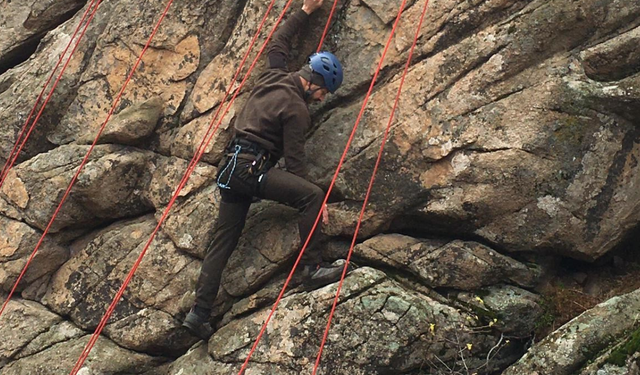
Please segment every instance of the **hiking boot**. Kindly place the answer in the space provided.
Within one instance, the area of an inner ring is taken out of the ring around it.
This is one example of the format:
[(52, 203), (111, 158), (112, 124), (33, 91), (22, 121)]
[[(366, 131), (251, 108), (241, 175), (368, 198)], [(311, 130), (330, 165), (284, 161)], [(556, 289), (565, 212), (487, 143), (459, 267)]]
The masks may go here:
[[(317, 266), (305, 265), (301, 271), (301, 275), (303, 280), (302, 282), (306, 288), (315, 289), (339, 281), (342, 275), (344, 265), (344, 261), (339, 260), (328, 266), (320, 265)], [(347, 272), (348, 273), (351, 269), (351, 265), (347, 271)]]
[(208, 320), (208, 316), (199, 315), (195, 310), (195, 308), (192, 308), (187, 315), (183, 321), (182, 326), (186, 328), (194, 335), (206, 341), (214, 332), (212, 327)]

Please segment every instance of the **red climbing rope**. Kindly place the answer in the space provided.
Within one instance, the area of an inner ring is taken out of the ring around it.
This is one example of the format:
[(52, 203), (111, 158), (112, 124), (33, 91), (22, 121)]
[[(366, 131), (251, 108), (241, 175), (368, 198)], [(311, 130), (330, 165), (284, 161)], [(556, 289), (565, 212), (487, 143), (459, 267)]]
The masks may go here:
[(235, 91), (225, 110), (213, 129), (212, 127), (224, 103), (233, 87), (233, 83), (239, 74), (260, 32), (275, 1), (274, 0), (270, 5), (227, 91), (224, 98), (221, 102), (217, 111), (213, 118), (205, 135), (186, 172), (159, 220), (157, 225), (123, 283), (103, 317), (73, 370), (70, 375), (77, 374), (82, 365), (114, 310), (151, 244), (162, 225), (185, 184), (192, 173), (222, 121), (244, 85), (271, 38), (291, 4), (292, 0), (288, 1), (257, 55), (250, 66), (245, 76), (238, 87)]
[[(380, 71), (395, 32), (402, 12), (407, 0), (403, 0), (399, 10), (391, 32), (388, 39), (376, 70), (370, 84), (369, 90), (366, 95), (359, 114), (346, 145), (323, 202), (322, 207), (326, 204), (334, 186), (347, 154), (354, 137), (359, 124), (364, 114), (365, 109)], [(310, 241), (312, 235), (316, 229), (322, 216), (322, 209), (318, 215), (308, 237), (307, 238), (290, 273), (287, 278), (281, 291), (277, 298), (252, 347), (238, 374), (242, 375), (247, 366), (252, 355), (255, 351), (260, 340), (263, 335), (270, 320), (275, 312), (298, 265)]]
[[(191, 160), (189, 165), (182, 178), (171, 200), (169, 206), (164, 210), (167, 212), (169, 211), (178, 195), (195, 169), (195, 168), (205, 151), (213, 135), (218, 128), (219, 124), (212, 130), (214, 124), (218, 116), (233, 88), (233, 84), (237, 79), (252, 49), (275, 3), (275, 0), (272, 0), (267, 9), (259, 26), (250, 43), (244, 56), (231, 81), (231, 83), (227, 89), (223, 98), (220, 102), (217, 109), (197, 150)], [(244, 78), (242, 82), (236, 89), (235, 92), (239, 93), (245, 81)], [(266, 44), (265, 42), (257, 57), (260, 56)], [(253, 68), (253, 64), (245, 76), (246, 78)], [(164, 222), (164, 216), (161, 221)]]
[[(196, 153), (192, 159), (176, 191), (179, 193), (192, 173), (213, 136), (219, 127), (222, 120), (215, 127), (212, 132), (213, 124), (217, 118), (223, 105), (234, 86), (230, 85), (215, 114), (200, 144)], [(276, 0), (272, 0), (258, 28), (258, 30), (254, 36), (240, 65), (237, 70), (231, 82), (235, 82), (241, 70), (244, 65), (253, 46)], [(222, 119), (226, 116), (230, 107), (240, 91), (257, 61), (257, 56), (240, 85), (236, 89), (234, 94), (230, 102), (222, 115)], [(332, 7), (329, 17), (325, 26), (323, 34), (320, 39), (317, 51), (320, 51), (322, 45), (328, 31), (330, 23), (339, 0), (335, 0)], [(261, 55), (269, 40), (284, 16), (285, 12), (282, 12), (274, 27), (259, 52), (258, 57)], [(289, 1), (284, 10), (286, 11), (290, 5), (291, 1)], [(173, 202), (166, 208), (171, 209)]]
[[(166, 16), (174, 0), (169, 0), (161, 16), (155, 26), (148, 40), (131, 70), (119, 93), (115, 99), (106, 119), (102, 125), (96, 137), (69, 186), (56, 212), (49, 225), (51, 225), (55, 216), (60, 208), (83, 167), (86, 163), (90, 154), (97, 142), (107, 123), (114, 111), (125, 89), (140, 63), (146, 51), (149, 47), (162, 22)], [(84, 362), (88, 356), (99, 336), (100, 332), (98, 330), (97, 335), (95, 332), (89, 341), (71, 372), (70, 375), (75, 375), (81, 368)], [(106, 324), (106, 318), (102, 327)]]
[(316, 52), (320, 52), (322, 48), (324, 40), (325, 39), (329, 29), (335, 10), (337, 6), (338, 0), (335, 0), (334, 2), (327, 21), (323, 31), (323, 33), (319, 42)]
[(399, 101), (406, 76), (408, 72), (416, 45), (420, 34), (420, 30), (428, 8), (429, 0), (426, 0), (417, 26), (415, 35), (399, 85), (395, 99), (386, 128), (379, 151), (359, 217), (352, 239), (350, 247), (344, 267), (341, 279), (338, 285), (336, 293), (321, 343), (312, 374), (315, 375), (319, 366), (322, 354), (328, 335), (331, 325), (332, 320), (338, 301), (344, 280), (357, 238), (374, 183), (375, 177), (381, 161), (384, 149), (390, 130)]
[[(293, 0), (289, 0), (266, 39), (258, 53), (225, 109), (212, 132), (211, 129), (215, 120), (215, 115), (200, 146), (191, 163), (158, 222), (158, 223), (133, 266), (124, 281), (95, 331), (91, 339), (70, 375), (77, 374), (82, 365), (114, 310), (151, 244), (173, 205), (201, 157), (213, 136), (245, 83), (276, 29), (283, 18), (292, 1)], [(261, 24), (255, 35), (253, 42), (258, 36), (267, 18), (268, 13), (266, 13)], [(230, 86), (227, 92), (227, 96), (233, 87), (233, 83), (242, 69), (242, 65), (238, 69), (234, 78), (231, 82)], [(251, 44), (241, 64), (244, 64), (253, 44)], [(220, 105), (217, 116), (226, 99), (226, 95)], [(273, 1), (268, 10), (269, 12), (273, 5)]]
[[(230, 85), (215, 114), (200, 144), (196, 153), (189, 164), (187, 171), (183, 176), (178, 188), (181, 190), (195, 168), (196, 164), (200, 160), (202, 156), (196, 157), (196, 155), (203, 153), (219, 126), (219, 123), (214, 129), (210, 136), (213, 124), (217, 118), (223, 105), (234, 86)], [(275, 0), (272, 0), (258, 28), (258, 29), (251, 42), (244, 57), (231, 82), (235, 82), (241, 70), (244, 65), (255, 42), (266, 21), (268, 15), (273, 7)], [(330, 25), (338, 0), (335, 0), (332, 7), (329, 17), (325, 26), (324, 31), (319, 42), (317, 50), (319, 52), (322, 46)], [(235, 92), (239, 94), (240, 88), (244, 85), (245, 78)], [(283, 12), (276, 24), (276, 26), (280, 23), (284, 12)], [(259, 57), (266, 45), (266, 41), (258, 55)], [(267, 39), (267, 42), (275, 30), (275, 26)], [(250, 69), (245, 77), (252, 71), (254, 63)], [(236, 94), (232, 98), (232, 102), (235, 100)], [(223, 118), (225, 116), (228, 111), (224, 111)], [(289, 7), (290, 2), (286, 7), (285, 10)], [(230, 108), (230, 103), (226, 109)]]
[[(15, 153), (16, 147), (20, 142), (21, 137), (45, 90), (63, 58), (72, 41), (87, 15), (92, 5), (88, 7), (69, 44), (61, 56), (58, 63), (54, 69), (38, 98), (35, 105), (30, 114), (14, 147), (8, 159), (0, 179), (0, 187), (11, 169), (30, 134), (43, 111), (60, 79), (70, 61), (73, 54), (78, 46), (80, 41), (85, 33), (99, 6), (102, 0), (98, 0), (76, 44), (63, 67), (43, 105), (31, 126), (20, 146)], [(40, 239), (12, 288), (9, 294), (0, 309), (0, 319), (5, 309), (32, 261), (47, 232), (44, 233)], [(52, 220), (47, 228), (48, 230), (53, 220)]]
[[(1, 188), (11, 168), (16, 161), (21, 151), (50, 99), (78, 46), (94, 16), (102, 0), (92, 0), (84, 13), (69, 42), (60, 57), (43, 87), (16, 140), (15, 144), (6, 161), (0, 174), (0, 188)], [(67, 60), (59, 74), (34, 121), (23, 139), (22, 138), (26, 131), (29, 123), (41, 100), (56, 71), (62, 62), (67, 52), (83, 24), (92, 7), (93, 11), (90, 16)], [(3, 311), (0, 310), (0, 317)]]

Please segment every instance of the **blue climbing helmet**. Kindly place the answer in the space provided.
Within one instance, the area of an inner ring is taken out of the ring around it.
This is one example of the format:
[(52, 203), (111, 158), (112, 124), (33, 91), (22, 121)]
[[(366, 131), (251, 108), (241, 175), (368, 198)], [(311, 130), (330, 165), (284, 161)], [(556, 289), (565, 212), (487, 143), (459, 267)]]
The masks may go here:
[(335, 93), (342, 83), (343, 79), (343, 73), (342, 66), (336, 56), (331, 53), (326, 51), (313, 54), (309, 58), (309, 66), (313, 72), (320, 74), (324, 80), (325, 86), (331, 93)]

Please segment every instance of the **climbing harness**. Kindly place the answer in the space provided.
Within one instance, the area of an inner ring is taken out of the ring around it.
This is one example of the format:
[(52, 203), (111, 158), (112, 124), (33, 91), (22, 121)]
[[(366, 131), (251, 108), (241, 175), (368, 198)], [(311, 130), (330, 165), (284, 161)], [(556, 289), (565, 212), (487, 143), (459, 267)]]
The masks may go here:
[[(232, 176), (244, 180), (250, 184), (255, 184), (257, 176), (257, 185), (261, 183), (265, 174), (273, 165), (270, 160), (270, 154), (266, 149), (255, 143), (241, 138), (234, 138), (227, 147), (227, 152), (220, 167), (220, 172), (218, 173), (216, 183), (221, 189), (232, 190), (231, 182)], [(246, 164), (246, 156), (250, 156), (251, 163)], [(258, 194), (257, 188), (250, 194)], [(242, 168), (246, 168), (247, 173), (242, 173)], [(243, 162), (239, 163), (239, 157)], [(222, 181), (226, 179), (226, 183)]]
[(263, 150), (258, 153), (253, 161), (249, 167), (249, 174), (255, 176), (259, 176), (259, 182), (261, 179), (265, 172), (270, 168), (269, 161), (269, 154)]
[(241, 138), (235, 138), (230, 145), (233, 146), (241, 146), (241, 154), (244, 153), (252, 155), (253, 159), (248, 168), (249, 175), (253, 176), (257, 176), (267, 171), (272, 166), (270, 163), (271, 155), (265, 148), (257, 143)]

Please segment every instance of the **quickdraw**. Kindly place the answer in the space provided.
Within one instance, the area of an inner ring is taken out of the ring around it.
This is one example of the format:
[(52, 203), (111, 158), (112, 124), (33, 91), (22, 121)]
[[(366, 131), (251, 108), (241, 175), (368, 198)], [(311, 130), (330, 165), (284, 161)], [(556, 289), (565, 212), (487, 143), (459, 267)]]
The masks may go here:
[[(242, 149), (241, 145), (235, 145), (235, 150), (233, 155), (230, 161), (226, 164), (225, 168), (221, 171), (219, 175), (218, 174), (217, 184), (220, 188), (230, 190), (231, 188), (229, 185), (232, 176), (234, 172), (237, 165), (237, 160), (238, 156)], [(231, 165), (231, 170), (228, 176), (226, 183), (221, 182), (220, 179), (229, 168)]]

